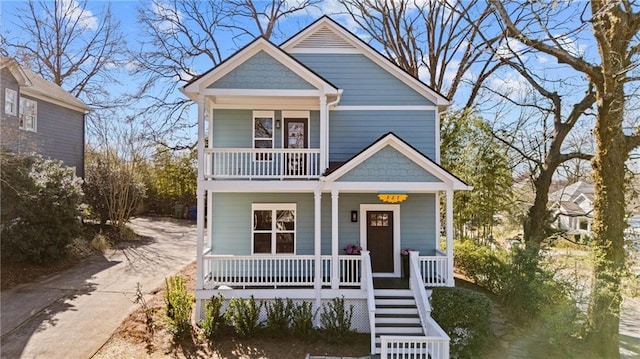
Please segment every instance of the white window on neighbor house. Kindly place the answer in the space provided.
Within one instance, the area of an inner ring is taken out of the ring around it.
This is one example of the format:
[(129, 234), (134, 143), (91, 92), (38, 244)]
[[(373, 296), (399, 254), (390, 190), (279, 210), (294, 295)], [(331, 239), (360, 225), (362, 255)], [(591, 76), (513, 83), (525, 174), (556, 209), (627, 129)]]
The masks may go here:
[(296, 225), (296, 204), (252, 204), (252, 254), (295, 254)]
[(5, 114), (15, 116), (17, 112), (17, 91), (12, 89), (6, 88), (5, 91), (5, 99), (4, 108)]
[[(274, 146), (274, 111), (253, 111), (253, 149), (272, 149)], [(257, 153), (255, 159), (261, 161), (268, 161), (272, 160), (272, 153)]]
[(20, 97), (20, 104), (19, 127), (22, 129), (35, 132), (37, 127), (37, 102), (33, 100), (27, 99), (23, 97)]

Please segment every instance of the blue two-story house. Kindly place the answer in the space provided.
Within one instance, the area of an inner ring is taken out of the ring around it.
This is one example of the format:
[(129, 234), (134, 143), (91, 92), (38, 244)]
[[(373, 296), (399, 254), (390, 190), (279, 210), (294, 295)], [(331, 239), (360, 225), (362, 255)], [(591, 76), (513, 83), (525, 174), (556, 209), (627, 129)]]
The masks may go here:
[[(448, 358), (448, 338), (430, 316), (429, 287), (453, 285), (453, 191), (470, 189), (466, 184), (439, 165), (439, 116), (450, 104), (446, 98), (406, 72), (329, 17), (321, 18), (279, 46), (259, 37), (214, 68), (188, 83), (182, 91), (198, 104), (198, 239), (196, 293), (198, 317), (203, 301), (220, 292), (225, 297), (287, 298), (312, 301), (318, 309), (330, 299), (343, 296), (348, 304), (354, 305), (353, 330), (372, 333), (371, 352), (383, 353), (399, 347), (428, 352), (431, 357)], [(440, 198), (444, 197), (446, 222), (440, 226)], [(446, 234), (446, 250), (440, 247), (440, 231)]]

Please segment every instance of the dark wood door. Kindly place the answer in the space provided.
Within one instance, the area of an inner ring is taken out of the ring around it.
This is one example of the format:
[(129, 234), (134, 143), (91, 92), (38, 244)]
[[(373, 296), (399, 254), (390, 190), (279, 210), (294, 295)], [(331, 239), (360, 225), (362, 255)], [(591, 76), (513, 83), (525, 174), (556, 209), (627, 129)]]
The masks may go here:
[(394, 272), (394, 265), (393, 260), (394, 256), (393, 249), (393, 211), (367, 211), (367, 248), (370, 252), (373, 272)]
[[(308, 120), (305, 118), (284, 118), (284, 128), (285, 148), (308, 148), (308, 138), (307, 133)], [(289, 175), (306, 175), (306, 154), (302, 153), (303, 154), (287, 154), (285, 163), (286, 167), (286, 173)]]

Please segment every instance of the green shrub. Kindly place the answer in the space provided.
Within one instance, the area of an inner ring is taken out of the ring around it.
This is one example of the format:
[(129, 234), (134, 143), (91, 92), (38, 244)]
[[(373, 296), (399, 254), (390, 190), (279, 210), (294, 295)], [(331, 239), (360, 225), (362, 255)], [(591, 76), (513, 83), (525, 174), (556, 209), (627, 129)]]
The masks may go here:
[(259, 319), (260, 315), (261, 305), (256, 302), (252, 295), (250, 299), (232, 298), (225, 313), (225, 317), (228, 324), (233, 327), (236, 334), (242, 337), (249, 337), (255, 334), (261, 326)]
[(350, 305), (348, 310), (345, 305), (344, 297), (333, 298), (330, 302), (323, 306), (323, 310), (320, 317), (320, 321), (323, 328), (323, 334), (328, 341), (336, 343), (345, 343), (349, 338), (352, 331), (350, 330), (353, 313), (353, 305)]
[(60, 161), (46, 160), (39, 155), (29, 156), (16, 154), (4, 150), (0, 151), (0, 191), (1, 249), (2, 259), (11, 262), (31, 261), (37, 263), (53, 262), (67, 255), (74, 238), (80, 236), (82, 229), (80, 220), (82, 213), (81, 205), (83, 196), (81, 185), (82, 179), (75, 177), (73, 168), (64, 167)]
[(490, 332), (490, 302), (486, 295), (463, 288), (455, 288), (441, 287), (433, 289), (432, 300), (432, 316), (450, 337), (450, 353), (452, 358), (477, 358), (487, 342)]
[(221, 294), (217, 296), (212, 296), (212, 298), (205, 303), (204, 310), (204, 318), (199, 321), (199, 325), (203, 331), (205, 337), (210, 341), (212, 340), (221, 333), (225, 325), (225, 321), (224, 316), (221, 310), (224, 300)]
[(313, 327), (313, 321), (314, 317), (312, 307), (313, 307), (311, 302), (304, 301), (294, 305), (291, 310), (292, 319), (291, 323), (291, 327), (293, 334), (302, 339), (307, 340), (311, 339), (315, 331)]
[(168, 328), (174, 337), (174, 339), (180, 339), (192, 334), (191, 314), (192, 306), (194, 298), (188, 291), (185, 285), (184, 280), (181, 276), (173, 276), (165, 279), (165, 299)]
[(272, 303), (267, 302), (265, 306), (266, 312), (266, 318), (265, 325), (268, 332), (274, 337), (281, 337), (289, 334), (289, 327), (292, 317), (293, 301), (290, 299), (284, 300), (280, 298), (276, 298)]

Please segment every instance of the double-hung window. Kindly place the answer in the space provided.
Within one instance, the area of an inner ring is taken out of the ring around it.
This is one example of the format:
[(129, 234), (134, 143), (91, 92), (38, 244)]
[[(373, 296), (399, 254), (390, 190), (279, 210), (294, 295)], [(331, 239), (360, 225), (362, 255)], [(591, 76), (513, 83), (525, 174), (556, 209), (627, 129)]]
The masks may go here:
[[(253, 111), (253, 149), (272, 149), (274, 146), (274, 111)], [(261, 161), (268, 161), (272, 160), (272, 153), (257, 153), (255, 159)]]
[(252, 228), (252, 240), (253, 254), (291, 254), (295, 253), (296, 222), (296, 204), (252, 204), (253, 219)]
[(6, 88), (5, 91), (5, 97), (4, 110), (5, 114), (15, 116), (17, 111), (16, 112), (17, 106), (17, 91), (12, 89)]
[(37, 102), (20, 96), (20, 105), (19, 128), (30, 131), (36, 131), (37, 125)]

